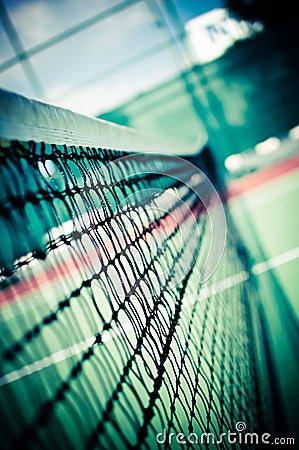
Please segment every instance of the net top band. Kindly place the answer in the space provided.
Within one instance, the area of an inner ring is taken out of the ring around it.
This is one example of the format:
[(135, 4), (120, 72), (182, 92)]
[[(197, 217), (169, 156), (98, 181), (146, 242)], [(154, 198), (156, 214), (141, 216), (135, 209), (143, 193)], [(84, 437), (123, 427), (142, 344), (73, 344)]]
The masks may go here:
[(32, 140), (49, 143), (72, 145), (78, 145), (106, 148), (131, 152), (154, 153), (162, 153), (186, 156), (198, 154), (207, 142), (207, 135), (203, 134), (193, 143), (180, 143), (141, 132), (131, 128), (119, 125), (103, 120), (79, 114), (66, 109), (36, 100), (32, 100), (20, 95), (0, 89), (0, 134), (1, 138), (12, 140), (21, 140), (25, 141)]

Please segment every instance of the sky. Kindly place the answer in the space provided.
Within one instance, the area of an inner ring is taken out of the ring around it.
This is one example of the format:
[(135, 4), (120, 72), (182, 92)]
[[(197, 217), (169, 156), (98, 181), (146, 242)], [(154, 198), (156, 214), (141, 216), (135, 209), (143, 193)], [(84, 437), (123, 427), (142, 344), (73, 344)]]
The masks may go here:
[[(165, 44), (170, 35), (161, 13), (161, 9), (149, 6), (153, 3), (146, 0), (136, 2), (126, 9), (116, 12), (112, 9), (118, 6), (123, 0), (4, 0), (12, 24), (18, 35), (24, 50), (28, 50), (60, 34), (86, 20), (108, 9), (112, 10), (113, 14), (58, 43), (31, 56), (29, 63), (40, 87), (39, 91), (29, 79), (20, 63), (14, 65), (1, 72), (1, 64), (14, 57), (14, 50), (5, 32), (2, 24), (0, 24), (0, 86), (32, 98), (38, 98), (85, 114), (92, 115), (107, 111), (138, 94), (168, 80), (184, 69), (184, 62), (178, 50)], [(222, 6), (222, 0), (175, 0), (177, 7), (184, 22), (211, 9)]]
[(223, 7), (224, 1), (222, 0), (175, 0), (178, 7), (180, 11), (182, 18), (185, 22), (197, 16), (213, 9)]

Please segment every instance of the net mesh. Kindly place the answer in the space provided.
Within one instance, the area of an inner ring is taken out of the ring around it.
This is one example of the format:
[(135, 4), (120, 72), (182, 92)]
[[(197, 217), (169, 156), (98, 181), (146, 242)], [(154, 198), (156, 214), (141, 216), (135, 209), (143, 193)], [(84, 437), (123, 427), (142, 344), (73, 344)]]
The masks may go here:
[[(162, 156), (152, 158), (153, 172), (138, 171), (138, 162), (124, 159), (112, 171), (110, 163), (127, 155), (123, 152), (97, 148), (50, 145), (34, 142), (2, 141), (0, 157), (2, 186), (0, 203), (2, 252), (1, 257), (1, 372), (0, 381), (1, 417), (0, 426), (6, 448), (158, 448), (163, 444), (165, 448), (208, 448), (205, 433), (212, 433), (217, 437), (228, 430), (235, 430), (235, 424), (242, 419), (252, 431), (259, 428), (259, 407), (252, 329), (253, 311), (250, 305), (251, 284), (238, 252), (238, 243), (229, 228), (224, 254), (216, 272), (203, 284), (199, 283), (203, 262), (209, 252), (212, 231), (205, 208), (193, 191), (175, 177), (181, 171), (178, 165), (169, 166)], [(179, 444), (170, 434), (191, 436), (184, 444)], [(214, 448), (231, 448), (225, 440), (214, 444)], [(179, 220), (172, 224), (171, 217), (175, 210)], [(189, 213), (183, 208), (181, 202), (188, 206)]]

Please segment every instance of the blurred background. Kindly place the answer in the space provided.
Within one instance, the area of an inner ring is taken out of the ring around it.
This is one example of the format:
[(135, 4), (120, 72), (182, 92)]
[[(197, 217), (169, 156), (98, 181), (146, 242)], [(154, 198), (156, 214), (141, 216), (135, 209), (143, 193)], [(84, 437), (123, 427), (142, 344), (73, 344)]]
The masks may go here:
[(299, 275), (299, 111), (298, 104), (299, 94), (298, 15), (290, 0), (267, 2), (259, 0), (126, 0), (0, 0), (0, 87), (29, 97), (42, 100), (82, 113), (143, 130), (175, 140), (187, 148), (198, 142), (198, 150), (208, 146), (220, 177), (224, 182), (229, 209), (251, 255), (253, 271), (260, 294), (262, 314), (265, 318), (265, 337), (269, 352), (273, 393), (277, 397), (276, 428), (295, 434), (297, 427), (298, 401)]
[[(297, 139), (298, 129), (288, 132), (299, 123), (297, 102), (298, 96), (298, 39), (296, 35), (296, 14), (289, 4), (284, 15), (274, 1), (269, 11), (260, 1), (224, 0), (197, 1), (193, 0), (126, 0), (89, 0), (85, 2), (78, 0), (0, 0), (0, 83), (2, 87), (32, 98), (41, 99), (84, 114), (95, 116), (163, 135), (185, 143), (194, 142), (207, 131), (217, 162), (232, 174), (255, 169), (264, 160), (276, 158), (278, 154), (266, 158), (282, 144), (285, 152), (292, 152), (292, 141)], [(223, 165), (227, 157), (243, 151), (242, 157), (229, 158)], [(255, 146), (266, 141), (262, 146)]]

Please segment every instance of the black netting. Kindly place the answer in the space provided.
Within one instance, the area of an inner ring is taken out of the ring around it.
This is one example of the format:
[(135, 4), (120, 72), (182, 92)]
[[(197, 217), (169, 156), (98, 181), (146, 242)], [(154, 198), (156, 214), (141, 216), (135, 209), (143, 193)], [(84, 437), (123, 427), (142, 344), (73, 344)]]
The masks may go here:
[[(214, 274), (203, 284), (199, 283), (200, 270), (209, 251), (212, 233), (205, 207), (192, 190), (176, 177), (181, 168), (161, 157), (152, 157), (152, 172), (148, 173), (133, 160), (124, 160), (115, 166), (111, 164), (127, 154), (110, 150), (12, 141), (1, 143), (1, 199), (0, 206), (1, 248), (1, 370), (0, 381), (1, 419), (0, 424), (3, 448), (36, 448), (40, 449), (123, 448), (231, 448), (227, 440), (209, 447), (204, 433), (212, 433), (217, 437), (228, 430), (235, 430), (235, 424), (242, 419), (251, 430), (259, 430), (259, 407), (252, 330), (251, 288), (247, 272), (237, 250), (237, 241), (229, 228), (224, 255)], [(169, 443), (171, 433), (195, 434), (185, 444)], [(157, 433), (167, 436), (165, 444), (157, 444)], [(174, 211), (178, 220), (172, 221)], [(185, 172), (181, 177), (190, 178)]]

